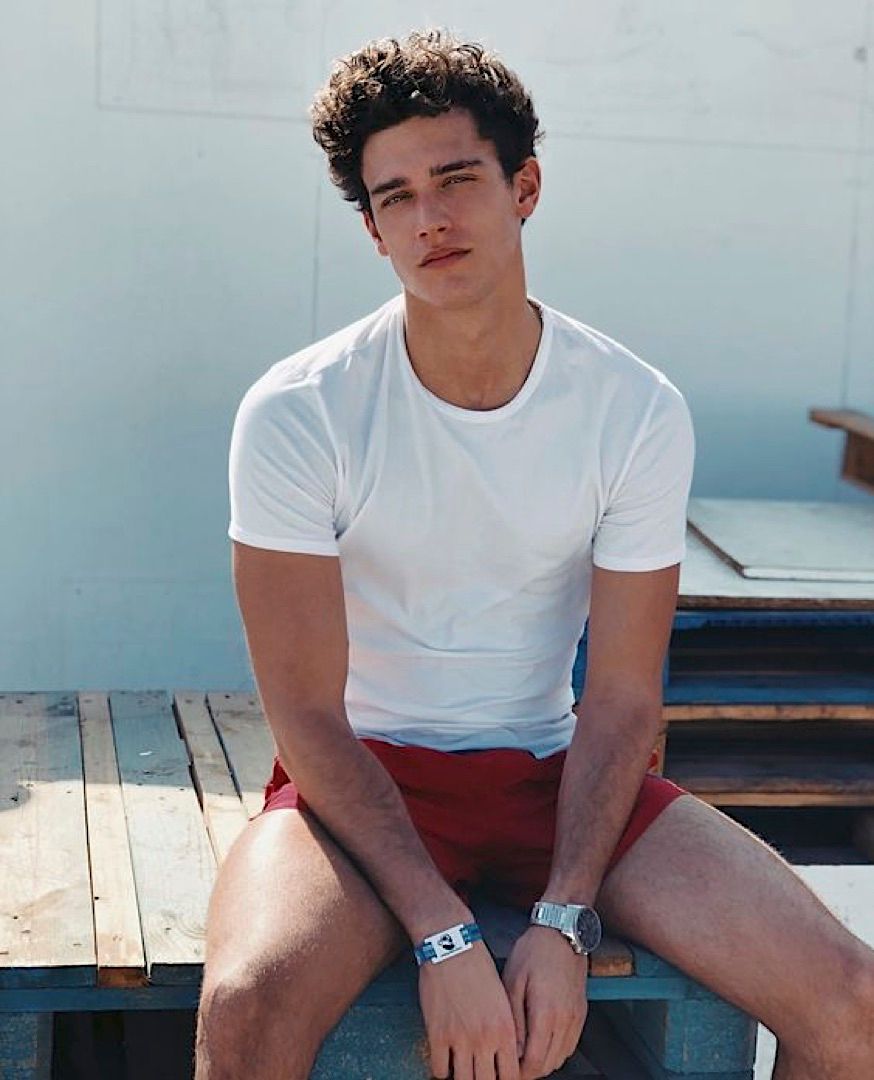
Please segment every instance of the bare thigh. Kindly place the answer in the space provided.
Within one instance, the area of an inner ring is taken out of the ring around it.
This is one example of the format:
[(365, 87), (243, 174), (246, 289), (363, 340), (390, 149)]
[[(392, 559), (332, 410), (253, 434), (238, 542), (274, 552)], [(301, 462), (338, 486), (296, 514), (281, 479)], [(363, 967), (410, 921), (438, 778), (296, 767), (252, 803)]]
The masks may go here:
[(728, 816), (689, 794), (670, 804), (604, 879), (597, 902), (607, 926), (646, 946), (758, 1020), (791, 1044), (800, 1033), (839, 1027), (861, 975), (874, 970), (874, 951), (848, 931), (778, 853)]
[(209, 904), (203, 986), (198, 1019), (198, 1077), (235, 1075), (229, 1065), (235, 1056), (246, 1063), (247, 1076), (269, 1075), (280, 1060), (285, 1071), (273, 1071), (272, 1076), (306, 1074), (305, 1062), (314, 1057), (323, 1038), (372, 979), (410, 943), (404, 929), (351, 860), (310, 813), (278, 808), (252, 820), (232, 847), (219, 872)]

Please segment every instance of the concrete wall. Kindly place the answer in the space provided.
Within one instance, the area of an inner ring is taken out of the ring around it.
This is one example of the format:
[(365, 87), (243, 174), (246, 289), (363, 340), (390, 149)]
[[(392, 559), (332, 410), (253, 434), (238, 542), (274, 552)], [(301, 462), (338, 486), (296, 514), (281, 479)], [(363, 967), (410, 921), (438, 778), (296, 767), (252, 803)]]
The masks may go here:
[(827, 7), (814, 0), (699, 4), (691, 0), (556, 2), (537, 7), (510, 0), (399, 2), (143, 0), (7, 0), (0, 49), (0, 122), (5, 150), (0, 177), (0, 450), (4, 464), (0, 501), (0, 686), (8, 689), (173, 686), (247, 688), (250, 675), (229, 576), (225, 461), (231, 421), (242, 392), (275, 360), (367, 311), (397, 290), (388, 266), (375, 257), (355, 214), (331, 189), (305, 121), (306, 103), (334, 57), (371, 37), (439, 21), (495, 45), (529, 83), (544, 123), (545, 197), (526, 233), (531, 292), (619, 339), (667, 373), (685, 392), (696, 420), (699, 447), (695, 495), (862, 499), (837, 480), (840, 438), (805, 419), (810, 404), (874, 409), (874, 101), (870, 56), (874, 26), (869, 0)]

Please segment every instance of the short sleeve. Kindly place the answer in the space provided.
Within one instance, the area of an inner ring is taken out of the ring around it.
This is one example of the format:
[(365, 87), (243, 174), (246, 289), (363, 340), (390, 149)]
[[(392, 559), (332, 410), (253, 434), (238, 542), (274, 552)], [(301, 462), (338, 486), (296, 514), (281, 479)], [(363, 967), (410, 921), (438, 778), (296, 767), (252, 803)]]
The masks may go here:
[(695, 444), (691, 416), (682, 394), (667, 380), (659, 384), (636, 443), (631, 449), (624, 469), (610, 493), (593, 541), (593, 563), (601, 568), (620, 571), (647, 571), (663, 568), (682, 561), (686, 551), (686, 514), (694, 464)]
[(334, 451), (322, 410), (312, 401), (313, 387), (301, 386), (267, 393), (256, 383), (242, 400), (234, 422), (229, 453), (230, 538), (257, 547), (283, 551), (338, 556), (334, 510), (337, 482)]

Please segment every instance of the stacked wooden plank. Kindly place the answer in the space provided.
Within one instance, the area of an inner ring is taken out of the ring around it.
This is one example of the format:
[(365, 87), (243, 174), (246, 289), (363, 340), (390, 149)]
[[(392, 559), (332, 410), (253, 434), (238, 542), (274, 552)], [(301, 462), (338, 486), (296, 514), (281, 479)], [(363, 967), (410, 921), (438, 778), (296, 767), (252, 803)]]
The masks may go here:
[[(689, 556), (684, 564), (665, 685), (666, 744), (664, 774), (706, 801), (723, 807), (824, 806), (856, 808), (856, 840), (865, 853), (874, 857), (874, 643), (874, 512), (866, 505), (816, 508), (804, 503), (772, 503), (766, 500), (693, 500), (690, 506)], [(831, 535), (843, 537), (842, 546), (826, 542)]]

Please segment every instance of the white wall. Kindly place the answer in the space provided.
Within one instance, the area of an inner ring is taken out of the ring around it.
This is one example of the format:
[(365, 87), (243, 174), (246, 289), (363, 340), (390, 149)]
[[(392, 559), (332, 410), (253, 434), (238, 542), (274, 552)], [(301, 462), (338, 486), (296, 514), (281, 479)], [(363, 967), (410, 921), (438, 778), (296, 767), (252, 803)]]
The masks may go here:
[(545, 198), (526, 231), (531, 292), (610, 334), (668, 373), (691, 402), (699, 443), (695, 495), (863, 499), (837, 480), (841, 438), (805, 419), (811, 404), (874, 409), (874, 99), (870, 59), (874, 24), (868, 0), (827, 7), (814, 0), (703, 4), (689, 0), (554, 2), (532, 7), (514, 0), (449, 0), (438, 6), (405, 1), (227, 0), (103, 0), (6, 0), (0, 51), (0, 122), (5, 150), (0, 176), (0, 444), (4, 465), (0, 501), (0, 686), (6, 688), (249, 687), (250, 676), (228, 572), (226, 454), (233, 414), (244, 389), (275, 360), (372, 308), (396, 290), (390, 271), (373, 253), (353, 210), (331, 188), (305, 122), (306, 103), (334, 57), (371, 37), (439, 21), (494, 45), (529, 83), (544, 123)]

